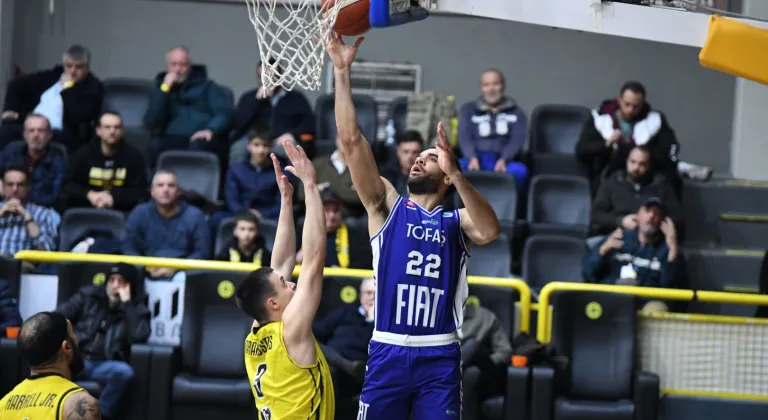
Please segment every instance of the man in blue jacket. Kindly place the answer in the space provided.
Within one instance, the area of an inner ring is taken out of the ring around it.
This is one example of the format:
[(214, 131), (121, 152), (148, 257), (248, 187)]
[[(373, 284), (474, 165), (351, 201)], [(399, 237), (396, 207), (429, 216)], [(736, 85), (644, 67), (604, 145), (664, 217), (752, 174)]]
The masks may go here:
[(204, 150), (219, 154), (226, 149), (232, 111), (232, 100), (227, 91), (208, 78), (205, 66), (191, 64), (189, 52), (185, 47), (176, 47), (168, 52), (166, 58), (166, 71), (157, 75), (155, 88), (151, 91), (149, 105), (144, 116), (144, 124), (156, 138), (150, 144), (150, 153), (154, 163), (161, 152), (168, 150)]
[(667, 216), (664, 205), (658, 197), (650, 197), (637, 212), (637, 228), (633, 230), (618, 228), (604, 241), (585, 256), (582, 265), (582, 274), (586, 281), (609, 284), (671, 288), (685, 288), (687, 283), (684, 257), (678, 245), (674, 222)]

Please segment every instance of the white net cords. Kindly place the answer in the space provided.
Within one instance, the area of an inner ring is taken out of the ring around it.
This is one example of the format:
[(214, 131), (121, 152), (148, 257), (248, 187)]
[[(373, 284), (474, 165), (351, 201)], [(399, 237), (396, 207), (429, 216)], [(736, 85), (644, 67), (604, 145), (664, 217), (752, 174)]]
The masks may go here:
[(327, 10), (322, 10), (319, 0), (245, 0), (248, 8), (249, 18), (256, 32), (262, 68), (261, 80), (264, 87), (269, 90), (279, 86), (290, 91), (297, 85), (307, 90), (319, 90), (321, 85), (325, 50), (339, 10), (338, 3), (344, 3), (339, 0)]

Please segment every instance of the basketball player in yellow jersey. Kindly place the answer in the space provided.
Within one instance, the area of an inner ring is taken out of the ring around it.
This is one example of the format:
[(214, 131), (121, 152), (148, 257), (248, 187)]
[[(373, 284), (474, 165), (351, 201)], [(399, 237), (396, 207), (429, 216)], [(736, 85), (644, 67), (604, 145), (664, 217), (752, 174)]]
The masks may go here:
[(42, 312), (32, 316), (23, 323), (18, 336), (17, 345), (22, 355), (28, 362), (31, 367), (31, 374), (0, 401), (0, 420), (101, 420), (101, 415), (98, 400), (72, 382), (71, 378), (82, 370), (84, 362), (70, 323), (63, 315), (53, 312)]
[(236, 303), (241, 310), (254, 319), (253, 329), (245, 341), (245, 363), (260, 420), (333, 420), (335, 411), (333, 386), (327, 363), (312, 333), (312, 323), (320, 301), (327, 240), (323, 207), (316, 181), (315, 170), (303, 150), (286, 141), (284, 147), (292, 165), (284, 168), (302, 180), (305, 196), (306, 212), (303, 233), (304, 258), (297, 285), (290, 281), (295, 264), (296, 240), (292, 204), (293, 189), (274, 155), (271, 156), (282, 199), (277, 231), (270, 267), (261, 268), (249, 274), (239, 285), (235, 294)]

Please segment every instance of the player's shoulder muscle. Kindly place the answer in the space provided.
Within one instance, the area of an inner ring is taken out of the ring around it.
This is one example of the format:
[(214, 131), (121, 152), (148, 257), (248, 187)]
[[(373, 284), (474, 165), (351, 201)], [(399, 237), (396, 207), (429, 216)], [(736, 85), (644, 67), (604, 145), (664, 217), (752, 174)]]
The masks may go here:
[(101, 420), (102, 418), (98, 400), (90, 395), (87, 391), (84, 390), (73, 393), (67, 397), (64, 403), (63, 416), (63, 420)]

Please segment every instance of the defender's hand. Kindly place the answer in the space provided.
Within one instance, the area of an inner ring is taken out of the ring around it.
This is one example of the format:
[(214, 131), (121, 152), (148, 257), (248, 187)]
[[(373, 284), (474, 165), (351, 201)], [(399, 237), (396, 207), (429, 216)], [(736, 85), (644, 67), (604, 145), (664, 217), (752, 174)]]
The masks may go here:
[(289, 142), (284, 142), (283, 146), (288, 157), (292, 165), (284, 168), (296, 176), (305, 184), (316, 183), (316, 173), (312, 163), (309, 159), (301, 146), (296, 146)]
[(294, 190), (292, 185), (285, 174), (283, 172), (280, 166), (280, 162), (279, 161), (274, 153), (270, 154), (273, 163), (276, 179), (281, 195), (282, 199), (287, 199), (293, 197)]
[(341, 35), (334, 33), (330, 34), (331, 39), (326, 49), (335, 68), (340, 69), (349, 68), (354, 60), (359, 46), (363, 42), (364, 37), (357, 38), (354, 43), (350, 46), (345, 45)]

